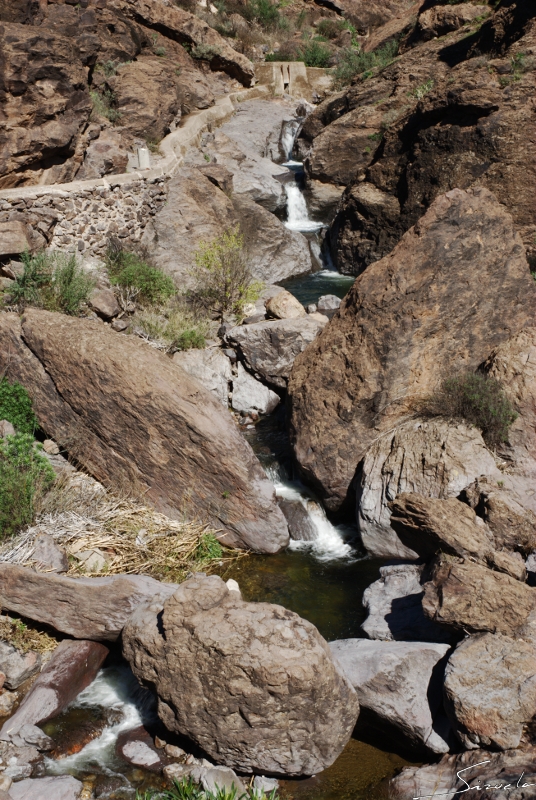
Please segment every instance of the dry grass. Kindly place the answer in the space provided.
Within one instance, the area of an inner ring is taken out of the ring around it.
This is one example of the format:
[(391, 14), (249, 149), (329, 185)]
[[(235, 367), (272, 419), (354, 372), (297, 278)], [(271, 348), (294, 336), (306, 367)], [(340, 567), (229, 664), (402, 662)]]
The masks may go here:
[[(82, 473), (76, 473), (72, 476), (61, 478), (43, 500), (37, 514), (36, 523), (6, 543), (0, 550), (0, 560), (27, 566), (33, 565), (34, 543), (37, 534), (46, 533), (68, 552), (70, 560), (69, 577), (114, 574), (146, 574), (164, 581), (181, 581), (192, 571), (214, 572), (243, 554), (233, 551), (225, 551), (217, 540), (218, 532), (198, 522), (172, 520), (139, 501), (127, 496), (119, 496), (107, 491), (98, 483)], [(85, 570), (77, 557), (83, 552), (98, 550), (107, 563), (99, 573)]]
[(39, 652), (49, 652), (54, 650), (57, 646), (62, 637), (57, 638), (44, 630), (37, 624), (30, 621), (26, 622), (18, 618), (12, 618), (8, 616), (0, 615), (0, 640), (5, 641), (17, 648), (20, 652), (25, 653), (31, 650)]

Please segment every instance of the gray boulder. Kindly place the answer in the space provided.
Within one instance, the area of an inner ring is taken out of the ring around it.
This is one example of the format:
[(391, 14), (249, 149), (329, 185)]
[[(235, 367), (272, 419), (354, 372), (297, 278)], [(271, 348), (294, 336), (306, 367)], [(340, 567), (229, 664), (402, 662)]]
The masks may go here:
[(309, 315), (299, 319), (271, 320), (233, 328), (227, 335), (227, 341), (237, 348), (247, 366), (251, 371), (260, 375), (269, 383), (281, 388), (285, 388), (295, 359), (316, 337), (326, 323)]
[(449, 649), (449, 645), (414, 642), (389, 642), (349, 639), (332, 642), (330, 647), (357, 693), (361, 707), (372, 712), (379, 724), (390, 730), (394, 728), (407, 744), (420, 751), (425, 750), (435, 753), (447, 753), (450, 748), (447, 739), (449, 726), (442, 712), (442, 671), (440, 663)]
[[(424, 590), (420, 582), (423, 569), (423, 565), (411, 564), (398, 564), (381, 567), (380, 572), (381, 577), (367, 588), (363, 595), (363, 606), (368, 610), (368, 617), (361, 627), (370, 639), (389, 641), (411, 641), (444, 643), (452, 641), (452, 634), (433, 622), (425, 616), (422, 605)], [(289, 521), (289, 528), (292, 536), (292, 528)]]
[(212, 348), (204, 350), (194, 349), (177, 352), (173, 355), (173, 361), (205, 387), (209, 391), (226, 407), (228, 406), (229, 384), (232, 377), (231, 363), (228, 357), (218, 348)]
[(501, 476), (492, 455), (486, 448), (481, 435), (476, 429), (463, 423), (452, 423), (443, 419), (410, 420), (378, 439), (367, 451), (362, 467), (357, 495), (357, 510), (358, 524), (363, 543), (369, 553), (379, 557), (413, 559), (418, 558), (418, 553), (402, 542), (390, 523), (391, 512), (388, 504), (402, 493), (412, 492), (426, 497), (439, 498), (456, 497), (481, 474)]
[(307, 507), (309, 502), (304, 498), (294, 497), (278, 496), (277, 501), (287, 521), (291, 539), (299, 541), (314, 541), (317, 537), (317, 530), (313, 523)]
[(128, 618), (138, 605), (156, 597), (168, 598), (174, 591), (177, 585), (161, 583), (147, 576), (139, 575), (122, 575), (99, 578), (70, 578), (49, 573), (36, 573), (30, 569), (7, 563), (0, 563), (0, 604), (3, 608), (30, 619), (49, 625), (57, 630), (79, 639), (92, 639), (104, 641), (116, 641)]
[(22, 654), (16, 648), (4, 641), (0, 641), (0, 672), (5, 675), (4, 686), (8, 689), (14, 690), (40, 670), (41, 664), (41, 658), (40, 654), (33, 651)]
[(35, 779), (25, 779), (13, 784), (8, 793), (13, 800), (52, 800), (78, 800), (81, 796), (83, 788), (83, 784), (70, 775), (65, 775), (61, 776), (53, 776)]
[(237, 411), (243, 411), (248, 413), (254, 411), (267, 414), (274, 410), (280, 401), (280, 397), (274, 392), (251, 375), (245, 370), (242, 364), (238, 361), (237, 366), (237, 374), (233, 379), (232, 408)]
[(340, 298), (334, 295), (322, 295), (317, 302), (317, 311), (331, 319), (339, 308), (342, 302)]
[(34, 549), (32, 559), (38, 569), (60, 573), (69, 571), (69, 562), (65, 550), (58, 546), (55, 542), (52, 536), (41, 532), (34, 541)]
[(333, 659), (327, 644), (313, 625), (280, 606), (245, 602), (218, 577), (196, 576), (183, 583), (165, 603), (142, 607), (132, 616), (123, 633), (123, 652), (138, 679), (154, 688), (159, 698), (159, 715), (167, 729), (187, 736), (198, 744), (215, 762), (241, 771), (310, 776), (333, 763), (349, 739), (358, 715), (357, 697), (349, 682)]
[(460, 643), (449, 659), (445, 673), (445, 695), (447, 712), (461, 742), (466, 749), (475, 749), (483, 746), (504, 750), (519, 747), (524, 725), (532, 719), (536, 711), (536, 662), (534, 644), (500, 634), (488, 633), (469, 637)]

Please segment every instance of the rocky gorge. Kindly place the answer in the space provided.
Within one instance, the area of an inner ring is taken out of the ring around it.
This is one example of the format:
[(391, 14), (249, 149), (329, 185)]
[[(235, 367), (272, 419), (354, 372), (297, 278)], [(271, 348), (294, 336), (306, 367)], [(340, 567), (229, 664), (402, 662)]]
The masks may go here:
[[(264, 23), (259, 5), (113, 0), (0, 2), (2, 114), (0, 140), (0, 799), (165, 798), (372, 800), (456, 796), (473, 788), (483, 799), (535, 797), (536, 641), (536, 294), (532, 195), (536, 13), (527, 0), (474, 3), (360, 2), (269, 4), (280, 16)], [(307, 47), (329, 49), (330, 64), (310, 66)]]

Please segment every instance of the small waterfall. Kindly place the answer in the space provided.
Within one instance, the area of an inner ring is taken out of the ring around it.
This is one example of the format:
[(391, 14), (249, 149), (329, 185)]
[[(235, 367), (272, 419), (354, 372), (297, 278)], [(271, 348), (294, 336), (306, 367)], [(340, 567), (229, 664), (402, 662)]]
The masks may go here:
[(311, 231), (315, 231), (321, 228), (322, 224), (313, 221), (309, 219), (305, 198), (299, 187), (296, 183), (286, 183), (285, 188), (287, 199), (287, 221), (285, 224), (288, 229), (302, 232)]
[(292, 158), (292, 152), (294, 147), (294, 143), (300, 126), (300, 121), (294, 119), (283, 122), (280, 143), (280, 147), (286, 161), (290, 161)]
[(111, 667), (101, 670), (90, 686), (80, 693), (70, 708), (104, 708), (118, 713), (119, 721), (103, 730), (99, 737), (89, 742), (78, 752), (58, 760), (46, 759), (46, 770), (49, 775), (76, 774), (95, 771), (116, 774), (118, 762), (115, 752), (116, 743), (120, 734), (138, 727), (143, 724), (156, 719), (156, 701), (152, 694), (142, 687), (128, 667), (122, 665), (117, 667)]

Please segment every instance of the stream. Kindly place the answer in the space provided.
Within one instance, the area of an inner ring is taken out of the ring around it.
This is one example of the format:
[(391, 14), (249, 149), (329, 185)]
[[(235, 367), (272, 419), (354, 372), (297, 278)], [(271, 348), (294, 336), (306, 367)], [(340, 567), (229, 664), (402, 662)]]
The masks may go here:
[[(361, 600), (364, 590), (379, 577), (380, 561), (367, 557), (358, 544), (356, 528), (352, 525), (333, 525), (312, 492), (298, 480), (286, 430), (285, 410), (283, 402), (272, 415), (265, 417), (244, 433), (275, 486), (277, 495), (302, 503), (317, 534), (312, 541), (293, 541), (287, 550), (276, 555), (252, 555), (237, 562), (221, 577), (237, 579), (245, 600), (281, 604), (313, 623), (328, 641), (363, 636), (360, 627), (366, 616)], [(48, 758), (45, 765), (47, 774), (72, 774), (84, 781), (95, 796), (117, 800), (136, 797), (136, 790), (162, 786), (161, 780), (152, 773), (127, 764), (116, 755), (115, 747), (119, 734), (143, 724), (152, 725), (156, 722), (154, 702), (148, 692), (142, 690), (125, 663), (113, 663), (101, 670), (96, 679), (60, 717), (43, 726), (48, 735), (61, 740), (87, 726), (94, 733), (80, 746), (68, 749), (57, 759)], [(385, 782), (409, 762), (368, 740), (367, 732), (358, 729), (333, 766), (309, 779), (281, 781), (281, 797), (292, 800), (380, 800), (386, 797)], [(344, 297), (355, 279), (337, 273), (322, 252), (322, 223), (310, 220), (302, 189), (303, 165), (291, 159), (298, 123), (285, 124), (282, 134), (282, 144), (287, 160), (283, 163), (295, 173), (295, 182), (286, 184), (288, 228), (305, 234), (324, 267), (319, 271), (287, 280), (282, 285), (306, 306), (326, 293)]]

